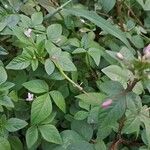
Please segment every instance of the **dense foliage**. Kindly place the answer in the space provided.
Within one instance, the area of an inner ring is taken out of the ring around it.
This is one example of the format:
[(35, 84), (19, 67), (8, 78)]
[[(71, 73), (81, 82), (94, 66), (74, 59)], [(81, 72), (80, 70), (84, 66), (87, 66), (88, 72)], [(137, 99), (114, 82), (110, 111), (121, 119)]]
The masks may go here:
[(150, 24), (150, 0), (0, 0), (0, 150), (85, 150), (150, 150), (150, 93)]

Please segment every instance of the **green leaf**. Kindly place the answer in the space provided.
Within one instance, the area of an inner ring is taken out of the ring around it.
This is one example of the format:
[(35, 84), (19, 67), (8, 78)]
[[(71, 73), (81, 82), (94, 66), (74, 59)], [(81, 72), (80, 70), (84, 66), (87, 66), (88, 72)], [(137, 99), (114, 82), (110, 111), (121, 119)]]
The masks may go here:
[(99, 114), (99, 122), (101, 122), (101, 123), (98, 128), (98, 138), (103, 139), (105, 138), (111, 133), (112, 127), (116, 125), (117, 124), (117, 120), (120, 119), (125, 112), (126, 106), (126, 97), (124, 96), (120, 97), (115, 98), (112, 104), (109, 108), (105, 109), (102, 110)]
[(78, 48), (76, 49), (71, 53), (73, 54), (86, 53), (86, 50), (82, 48)]
[(120, 82), (114, 81), (109, 80), (104, 82), (98, 81), (97, 80), (97, 85), (100, 90), (101, 91), (105, 93), (109, 96), (111, 97), (112, 96), (118, 95), (117, 94), (122, 92), (124, 90), (123, 86), (119, 83)]
[(36, 12), (32, 14), (31, 17), (32, 22), (34, 26), (41, 24), (43, 21), (43, 16), (42, 12)]
[(136, 36), (132, 36), (130, 40), (131, 40), (131, 41), (134, 45), (136, 48), (140, 49), (144, 47), (144, 43), (143, 38), (139, 35), (134, 35)]
[(74, 143), (76, 143), (84, 140), (84, 138), (78, 134), (78, 133), (73, 130), (63, 130), (65, 131), (61, 132), (61, 134), (60, 134), (63, 140), (63, 144), (61, 146), (57, 146), (56, 149), (56, 150), (60, 150), (64, 149), (67, 150), (68, 146)]
[(148, 0), (146, 0), (144, 3), (144, 0), (136, 0), (143, 8), (145, 11), (150, 11), (150, 1)]
[(0, 25), (0, 32), (5, 28), (7, 24), (5, 23), (7, 22), (1, 22)]
[(4, 91), (9, 89), (13, 87), (15, 84), (10, 82), (6, 82), (0, 85), (0, 91)]
[(6, 81), (7, 79), (7, 74), (3, 66), (0, 66), (0, 85)]
[(52, 105), (51, 100), (49, 94), (45, 94), (43, 95), (38, 97), (33, 101), (31, 109), (31, 120), (32, 124), (37, 124), (44, 120), (51, 114), (52, 110)]
[(32, 126), (29, 128), (28, 129), (26, 133), (26, 141), (28, 148), (30, 148), (35, 144), (38, 139), (38, 130), (36, 126)]
[(22, 144), (20, 139), (16, 136), (11, 136), (10, 138), (9, 136), (9, 141), (11, 146), (11, 150), (23, 150), (23, 144)]
[(38, 60), (39, 59), (35, 59), (31, 60), (31, 66), (33, 71), (35, 71), (38, 67), (38, 63), (39, 65)]
[(7, 120), (5, 127), (9, 132), (14, 132), (19, 130), (25, 127), (25, 125), (26, 127), (28, 123), (26, 121), (16, 118), (11, 118)]
[(94, 12), (81, 9), (72, 8), (70, 9), (65, 9), (66, 12), (71, 14), (74, 15), (78, 16), (83, 17), (89, 20), (99, 27), (103, 29), (105, 31), (121, 40), (128, 48), (132, 48), (131, 47), (127, 39), (126, 38), (124, 33), (119, 29), (112, 25), (112, 24), (101, 17)]
[(93, 59), (98, 67), (98, 64), (99, 66), (101, 55), (101, 51), (99, 49), (95, 48), (89, 48), (88, 53)]
[(85, 141), (79, 141), (81, 142), (74, 143), (68, 146), (67, 149), (68, 150), (95, 150), (93, 144), (91, 144)]
[(52, 125), (48, 124), (49, 125), (45, 125), (39, 126), (39, 129), (43, 138), (47, 141), (52, 143), (61, 144), (62, 144), (62, 140), (60, 135), (56, 127)]
[(79, 120), (83, 120), (88, 117), (88, 114), (90, 114), (86, 111), (79, 111), (74, 115), (74, 119)]
[(0, 146), (1, 150), (11, 150), (11, 148), (8, 140), (2, 137), (0, 137)]
[(1, 45), (0, 48), (0, 55), (8, 55), (8, 53), (6, 49), (4, 49)]
[(46, 59), (44, 66), (45, 66), (45, 69), (48, 75), (50, 75), (54, 72), (55, 68), (55, 66), (53, 62), (49, 59)]
[(58, 91), (51, 91), (50, 94), (53, 100), (58, 107), (65, 113), (66, 111), (66, 107), (65, 100), (62, 94)]
[(128, 70), (123, 69), (120, 67), (116, 65), (111, 65), (107, 67), (103, 69), (102, 68), (102, 72), (106, 74), (111, 80), (120, 82), (121, 84), (126, 85), (127, 82), (129, 78), (129, 75)]
[[(132, 51), (126, 47), (122, 47), (120, 51), (119, 52), (120, 53), (121, 53), (124, 58), (125, 61), (133, 61), (135, 58)], [(116, 55), (117, 55), (118, 52), (115, 51), (111, 51), (107, 50), (105, 51), (113, 58), (117, 60), (122, 63), (122, 60), (118, 59)]]
[(133, 92), (137, 94), (138, 95), (142, 94), (144, 91), (144, 89), (141, 81), (137, 82), (133, 89)]
[(5, 20), (6, 23), (9, 28), (13, 29), (18, 23), (20, 19), (20, 16), (15, 14), (12, 14), (8, 16)]
[(48, 84), (44, 81), (39, 79), (35, 79), (37, 80), (33, 80), (23, 83), (23, 86), (30, 91), (34, 93), (42, 93), (50, 91), (49, 90)]
[(90, 109), (87, 121), (89, 124), (97, 124), (99, 119), (98, 116), (99, 118), (99, 113), (101, 108), (98, 106), (94, 107), (93, 107)]
[(104, 100), (106, 96), (104, 94), (98, 93), (89, 93), (85, 94), (81, 94), (75, 97), (83, 101), (88, 104), (95, 105), (99, 105), (100, 106), (103, 101)]
[(138, 115), (139, 115), (140, 119), (140, 121), (144, 124), (146, 132), (146, 137), (149, 149), (150, 147), (150, 124), (149, 115), (149, 111), (146, 109), (148, 109), (147, 106), (143, 106), (141, 110)]
[(57, 60), (60, 56), (62, 51), (61, 50), (59, 47), (55, 46), (55, 44), (54, 44), (49, 40), (48, 39), (45, 43), (45, 47), (47, 51), (51, 57), (55, 57)]
[(122, 132), (126, 134), (136, 133), (137, 137), (138, 136), (140, 129), (140, 123), (141, 125), (140, 119), (138, 115), (137, 113), (137, 115), (132, 112), (129, 110), (126, 112), (127, 120), (125, 122)]
[(47, 29), (47, 33), (48, 39), (49, 39), (53, 42), (57, 42), (57, 39), (58, 41), (62, 33), (62, 26), (59, 24), (54, 24), (50, 25)]
[(16, 26), (16, 27), (12, 29), (13, 31), (13, 33), (20, 41), (21, 42), (29, 46), (29, 45), (33, 45), (30, 38), (26, 37), (24, 33), (26, 30), (23, 31), (21, 27)]
[(92, 125), (88, 124), (86, 120), (78, 121), (79, 120), (74, 120), (71, 124), (71, 129), (75, 131), (80, 135), (83, 137), (85, 137), (83, 138), (87, 141), (90, 141), (93, 135), (93, 132)]
[(8, 0), (10, 5), (14, 8), (13, 9), (17, 10), (16, 11), (17, 13), (20, 9), (20, 8), (22, 5), (23, 4), (22, 1), (18, 0)]
[(23, 56), (18, 56), (13, 59), (6, 67), (6, 69), (21, 70), (26, 68), (30, 65), (30, 61), (29, 58), (25, 57), (27, 56), (21, 55)]
[(5, 96), (0, 96), (0, 105), (7, 107), (13, 108), (14, 106), (14, 105), (11, 99), (9, 98), (11, 97)]
[(99, 0), (99, 1), (101, 5), (103, 10), (107, 13), (115, 6), (116, 0)]
[(126, 48), (128, 47), (122, 47), (120, 51), (120, 52), (124, 57), (125, 60), (129, 61), (133, 61), (135, 59), (134, 54), (135, 53), (131, 51), (131, 49)]
[(76, 71), (77, 70), (75, 66), (69, 57), (66, 53), (62, 53), (61, 55), (56, 62), (57, 63), (58, 63), (62, 70), (65, 71)]
[(98, 141), (95, 145), (94, 143), (95, 149), (96, 150), (107, 150), (106, 146), (103, 140), (98, 140)]

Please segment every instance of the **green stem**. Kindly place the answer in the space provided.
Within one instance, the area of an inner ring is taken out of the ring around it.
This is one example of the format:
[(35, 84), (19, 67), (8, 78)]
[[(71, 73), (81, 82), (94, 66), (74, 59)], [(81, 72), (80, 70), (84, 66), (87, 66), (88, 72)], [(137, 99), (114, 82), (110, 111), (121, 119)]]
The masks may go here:
[(60, 72), (66, 80), (67, 80), (81, 91), (84, 91), (82, 92), (86, 93), (81, 86), (76, 83), (68, 77), (59, 65), (60, 64), (58, 64), (55, 62), (54, 62)]
[(50, 18), (56, 14), (60, 11), (73, 0), (68, 0), (68, 1), (59, 7), (51, 14), (52, 13), (47, 14), (44, 18), (44, 20), (46, 20)]

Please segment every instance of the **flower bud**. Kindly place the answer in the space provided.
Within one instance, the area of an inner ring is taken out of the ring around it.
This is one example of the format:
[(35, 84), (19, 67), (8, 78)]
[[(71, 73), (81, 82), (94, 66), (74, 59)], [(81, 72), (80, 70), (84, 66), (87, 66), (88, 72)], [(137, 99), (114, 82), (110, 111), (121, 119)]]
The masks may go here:
[(125, 59), (124, 58), (123, 56), (119, 51), (116, 55), (117, 58), (121, 60)]
[(107, 99), (106, 101), (102, 103), (102, 108), (106, 108), (105, 109), (109, 107), (112, 103), (112, 99)]
[(29, 28), (28, 30), (24, 31), (24, 33), (29, 39), (31, 37), (32, 29)]
[(145, 58), (150, 58), (150, 43), (148, 46), (143, 49), (143, 51)]

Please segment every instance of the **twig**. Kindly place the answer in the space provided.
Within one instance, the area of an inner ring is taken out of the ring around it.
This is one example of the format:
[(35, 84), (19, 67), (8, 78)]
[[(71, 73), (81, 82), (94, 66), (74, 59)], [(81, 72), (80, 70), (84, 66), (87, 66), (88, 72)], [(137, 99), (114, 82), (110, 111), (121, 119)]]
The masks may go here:
[(128, 3), (124, 3), (125, 5), (128, 9), (131, 14), (138, 23), (139, 25), (143, 27), (143, 25), (141, 21), (139, 19), (135, 14), (131, 8), (129, 8), (131, 7), (126, 4)]
[(121, 13), (122, 15), (121, 11), (122, 13), (122, 1), (118, 0), (117, 1), (116, 5), (117, 17), (119, 17), (119, 24), (122, 30), (125, 31), (123, 23), (122, 17)]

